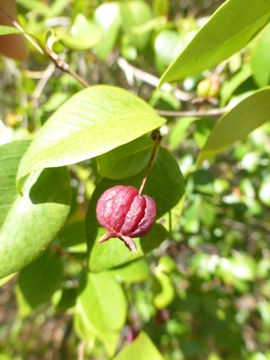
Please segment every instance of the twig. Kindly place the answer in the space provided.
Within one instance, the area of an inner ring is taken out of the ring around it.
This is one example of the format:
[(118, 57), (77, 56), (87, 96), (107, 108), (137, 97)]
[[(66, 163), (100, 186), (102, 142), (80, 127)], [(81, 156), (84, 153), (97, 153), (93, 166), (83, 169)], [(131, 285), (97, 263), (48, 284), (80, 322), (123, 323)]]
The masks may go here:
[(22, 34), (41, 54), (44, 54), (44, 52), (42, 48), (40, 46), (32, 37), (32, 36), (24, 32), (24, 30), (18, 22), (10, 15), (1, 7), (0, 8), (0, 12), (5, 16), (11, 21), (12, 25), (20, 31), (22, 32)]
[(45, 74), (46, 69), (42, 71), (34, 71), (27, 69), (26, 70), (22, 70), (23, 74), (28, 77), (32, 79), (40, 79), (44, 77), (44, 72)]
[(55, 64), (54, 63), (50, 63), (49, 65), (43, 73), (43, 75), (37, 85), (33, 93), (32, 100), (34, 108), (35, 106), (36, 108), (37, 104), (38, 100), (46, 85), (48, 81), (52, 75), (56, 68)]
[[(159, 82), (159, 78), (153, 75), (139, 69), (133, 66), (127, 62), (124, 58), (120, 57), (117, 61), (118, 65), (123, 71), (124, 72), (128, 82), (132, 86), (134, 82), (134, 78), (135, 78), (144, 82), (156, 88)], [(174, 89), (170, 84), (166, 83), (161, 86), (161, 90), (162, 89), (168, 92), (173, 92), (175, 97), (179, 100), (183, 101), (187, 101), (191, 100), (192, 96), (192, 95), (181, 90), (177, 88)]]
[(47, 44), (46, 47), (46, 53), (54, 64), (56, 65), (56, 67), (72, 76), (74, 78), (86, 88), (89, 86), (88, 82), (82, 78), (75, 72), (72, 69), (68, 63), (67, 63), (56, 54), (52, 49), (52, 47)]
[(56, 67), (72, 76), (74, 78), (85, 87), (89, 87), (89, 84), (75, 72), (71, 69), (70, 65), (67, 63), (62, 59), (53, 51), (52, 46), (53, 44), (48, 43), (45, 48), (44, 50), (33, 37), (33, 36), (24, 32), (24, 30), (18, 22), (11, 16), (1, 7), (0, 8), (0, 12), (6, 16), (11, 22), (14, 27), (21, 31), (23, 36), (43, 55), (47, 55), (50, 59), (56, 66)]
[(221, 116), (229, 110), (228, 108), (222, 108), (218, 109), (213, 109), (207, 110), (201, 111), (203, 110), (179, 111), (170, 111), (158, 109), (154, 109), (158, 112), (158, 114), (162, 116), (173, 117), (213, 117), (213, 118)]
[(159, 147), (161, 140), (161, 136), (159, 130), (154, 130), (152, 134), (152, 137), (154, 141), (154, 147), (150, 161), (145, 175), (142, 182), (139, 190), (139, 194), (142, 194), (144, 188), (149, 175), (154, 163), (156, 157), (158, 152)]
[(83, 341), (79, 344), (78, 349), (78, 360), (84, 360), (85, 347), (86, 345), (85, 341)]

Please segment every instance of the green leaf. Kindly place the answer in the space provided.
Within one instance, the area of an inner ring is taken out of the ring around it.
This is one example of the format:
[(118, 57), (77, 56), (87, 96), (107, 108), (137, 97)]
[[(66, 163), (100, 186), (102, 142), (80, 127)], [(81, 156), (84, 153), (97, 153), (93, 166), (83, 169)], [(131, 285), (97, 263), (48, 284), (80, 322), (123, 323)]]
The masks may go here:
[[(184, 190), (185, 186), (183, 178), (177, 163), (170, 153), (161, 147), (146, 184), (144, 192), (155, 199), (157, 207), (157, 221), (159, 224), (154, 225), (151, 231), (147, 236), (135, 241), (137, 248), (137, 253), (128, 251), (122, 242), (118, 239), (113, 239), (103, 244), (98, 244), (98, 239), (105, 233), (104, 229), (100, 228), (96, 219), (96, 215), (95, 210), (98, 198), (107, 189), (115, 185), (119, 184), (119, 182), (106, 179), (102, 180), (97, 187), (90, 201), (86, 221), (86, 227), (87, 239), (90, 253), (89, 256), (89, 266), (92, 271), (100, 271), (121, 265), (132, 261), (141, 257), (158, 246), (168, 235), (162, 223), (170, 230), (179, 218), (182, 210), (182, 204), (180, 204), (184, 196)], [(120, 184), (127, 185), (132, 185), (138, 188), (145, 174), (146, 168), (141, 173), (134, 177), (122, 180)]]
[(15, 183), (17, 170), (21, 159), (29, 145), (29, 141), (17, 141), (0, 146), (0, 256), (1, 260), (0, 267), (0, 278), (17, 271), (35, 259), (50, 242), (54, 239), (56, 234), (63, 225), (70, 209), (71, 193), (68, 170), (65, 168), (51, 169), (47, 169), (30, 177), (26, 182), (24, 188), (24, 196), (18, 196)]
[(167, 16), (169, 11), (170, 4), (169, 0), (154, 0), (153, 4), (153, 8), (156, 15), (161, 16)]
[(4, 35), (21, 34), (21, 31), (14, 27), (8, 26), (0, 25), (0, 36)]
[(79, 162), (105, 153), (119, 146), (129, 142), (159, 127), (164, 124), (165, 120), (159, 117), (155, 111), (141, 99), (122, 89), (110, 86), (98, 85), (81, 91), (75, 95), (57, 110), (44, 125), (34, 140), (23, 158), (18, 171), (18, 180), (28, 174), (35, 170), (51, 167), (56, 167)]
[(257, 84), (261, 87), (263, 87), (269, 84), (270, 78), (270, 24), (261, 32), (259, 40), (255, 48), (252, 53), (251, 58), (251, 65), (253, 73), (253, 76)]
[(218, 120), (199, 155), (197, 161), (198, 167), (202, 162), (202, 161), (221, 152), (231, 146), (237, 141), (242, 140), (252, 131), (270, 119), (270, 87), (267, 87), (256, 92), (246, 98)]
[(94, 16), (95, 23), (99, 25), (103, 33), (102, 38), (96, 48), (97, 54), (100, 59), (104, 61), (111, 52), (115, 44), (120, 29), (121, 21), (120, 12), (118, 3), (114, 2), (104, 3), (97, 7), (95, 11)]
[(165, 255), (167, 256), (162, 256), (159, 258), (158, 265), (158, 269), (162, 272), (168, 273), (168, 274), (176, 270), (176, 265), (175, 260), (170, 257), (171, 256)]
[(139, 0), (132, 0), (134, 1), (120, 2), (120, 9), (122, 24), (125, 32), (128, 36), (131, 44), (135, 46), (139, 51), (143, 50), (147, 44), (150, 38), (150, 32), (147, 32), (138, 36), (138, 34), (134, 33), (134, 28), (144, 24), (152, 19), (152, 14), (150, 6), (146, 2)]
[(217, 10), (206, 24), (200, 30), (179, 56), (173, 62), (163, 75), (160, 81), (159, 86), (165, 82), (181, 80), (189, 76), (195, 75), (218, 64), (244, 47), (268, 22), (270, 18), (270, 0), (228, 0)]
[(65, 248), (70, 252), (75, 253), (83, 253), (87, 251), (86, 237), (85, 230), (85, 222), (83, 221), (75, 221), (77, 222), (70, 223), (65, 225), (61, 230), (58, 235), (58, 238), (60, 242), (60, 245)]
[(47, 16), (50, 10), (50, 7), (46, 4), (37, 0), (16, 0), (17, 3), (28, 10), (33, 11), (33, 10), (37, 13), (44, 16)]
[(123, 290), (112, 274), (108, 273), (92, 274), (88, 273), (86, 277), (82, 278), (81, 286), (81, 290), (77, 298), (76, 310), (81, 316), (83, 321), (92, 331), (94, 335), (104, 342), (111, 357), (116, 349), (118, 335), (125, 323), (127, 312), (127, 305)]
[(19, 274), (18, 280), (18, 284), (23, 295), (23, 296), (32, 309), (43, 303), (48, 302), (51, 298), (55, 291), (59, 289), (61, 285), (63, 277), (63, 267), (62, 260), (59, 255), (47, 251), (37, 259), (22, 270)]
[[(99, 272), (126, 264), (141, 258), (146, 254), (150, 252), (157, 247), (168, 237), (168, 233), (162, 225), (158, 224), (154, 224), (150, 233), (146, 236), (140, 239), (135, 239), (137, 250), (137, 252), (131, 252), (126, 248), (121, 240), (117, 239), (113, 239), (103, 244), (98, 244), (98, 239), (105, 234), (106, 230), (98, 226), (95, 218), (91, 220), (89, 213), (87, 217), (88, 241), (90, 242), (89, 246), (91, 246), (89, 258), (89, 269), (94, 272)], [(95, 216), (91, 211), (91, 216), (96, 217)], [(96, 227), (92, 226), (96, 225)]]
[(252, 281), (255, 279), (256, 273), (256, 263), (254, 259), (248, 255), (247, 254), (236, 252), (238, 253), (235, 253), (233, 258), (231, 258), (230, 265), (230, 270), (233, 275), (238, 279), (246, 281)]
[(270, 207), (270, 176), (266, 177), (268, 178), (265, 178), (260, 186), (259, 193), (259, 197), (261, 202), (265, 205)]
[(77, 293), (77, 289), (73, 287), (69, 288), (68, 286), (67, 288), (59, 289), (54, 294), (52, 298), (52, 303), (56, 310), (63, 313), (74, 307), (76, 302)]
[(160, 73), (164, 72), (166, 68), (175, 58), (183, 49), (185, 45), (184, 40), (177, 31), (166, 29), (159, 33), (155, 39), (154, 45), (155, 53), (155, 59), (157, 67)]
[(66, 46), (71, 49), (78, 50), (85, 50), (90, 48), (98, 44), (102, 36), (102, 32), (99, 26), (87, 20), (84, 15), (78, 14), (75, 19), (75, 20), (70, 29), (69, 32), (64, 32), (60, 35), (60, 39), (62, 43)]
[(16, 273), (12, 274), (11, 274), (5, 277), (0, 279), (0, 287), (1, 287), (11, 280), (16, 274)]
[(73, 316), (73, 319), (74, 329), (76, 333), (82, 340), (87, 341), (87, 347), (91, 349), (90, 350), (93, 348), (95, 343), (96, 337), (93, 333), (92, 329), (90, 328), (88, 324), (83, 321), (83, 315), (77, 312), (75, 312)]
[(115, 268), (110, 271), (110, 273), (114, 274), (119, 281), (127, 283), (135, 283), (144, 281), (148, 279), (150, 275), (150, 268), (147, 262), (143, 259), (139, 259), (139, 260), (132, 262), (129, 264), (119, 267)]
[(114, 359), (115, 360), (139, 360), (137, 359), (144, 360), (163, 360), (162, 356), (151, 340), (146, 333), (142, 331), (132, 344), (124, 348)]
[(24, 297), (17, 283), (14, 288), (14, 291), (16, 299), (17, 306), (18, 312), (18, 316), (23, 319), (24, 318), (30, 315), (32, 311), (32, 309), (31, 307)]
[(250, 64), (248, 63), (249, 64), (244, 64), (240, 71), (231, 78), (223, 83), (220, 96), (221, 96), (221, 106), (225, 106), (232, 96), (236, 89), (252, 75), (252, 70)]
[(178, 119), (176, 123), (174, 125), (170, 133), (169, 139), (169, 143), (170, 147), (172, 150), (176, 150), (180, 145), (182, 141), (186, 138), (188, 131), (190, 128), (192, 123), (198, 119), (199, 118), (189, 117), (185, 117), (187, 118), (182, 118)]
[(160, 285), (160, 290), (159, 292), (155, 294), (154, 299), (153, 299), (155, 307), (158, 309), (163, 309), (167, 307), (173, 300), (175, 294), (173, 286), (170, 279), (168, 275), (162, 272), (157, 272), (156, 274), (156, 278), (158, 281)]
[(122, 179), (133, 176), (139, 173), (142, 169), (146, 167), (150, 160), (153, 148), (154, 142), (150, 138), (146, 137), (142, 137), (115, 149), (101, 156), (97, 157), (97, 169), (99, 174), (104, 177), (110, 179)]

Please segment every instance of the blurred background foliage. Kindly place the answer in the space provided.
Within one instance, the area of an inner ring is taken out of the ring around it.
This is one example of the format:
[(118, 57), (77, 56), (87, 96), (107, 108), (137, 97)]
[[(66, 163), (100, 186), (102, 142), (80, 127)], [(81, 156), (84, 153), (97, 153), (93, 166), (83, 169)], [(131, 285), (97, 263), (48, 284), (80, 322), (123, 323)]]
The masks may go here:
[[(269, 232), (270, 182), (269, 158), (270, 150), (270, 125), (266, 124), (252, 133), (247, 139), (210, 161), (205, 161), (202, 169), (196, 170), (195, 163), (197, 155), (215, 122), (213, 118), (200, 118), (196, 117), (169, 118), (166, 126), (162, 128), (163, 144), (172, 151), (186, 179), (186, 199), (185, 208), (175, 230), (165, 242), (144, 259), (113, 271), (123, 285), (128, 302), (128, 320), (122, 331), (119, 348), (132, 341), (141, 329), (145, 330), (167, 360), (193, 359), (229, 359), (270, 360), (270, 236)], [(17, 0), (19, 20), (25, 30), (48, 44), (91, 84), (111, 84), (126, 88), (145, 99), (153, 106), (165, 110), (203, 110), (235, 104), (259, 88), (269, 84), (270, 75), (269, 54), (270, 35), (269, 26), (246, 48), (215, 68), (183, 82), (180, 95), (176, 88), (155, 90), (148, 78), (149, 74), (159, 77), (170, 63), (223, 1), (209, 0), (165, 0), (121, 2), (120, 8), (117, 3), (82, 0), (57, 0), (53, 1)], [(83, 220), (86, 215), (86, 208), (98, 178), (96, 160), (91, 160), (71, 167), (72, 175), (73, 201), (70, 221), (60, 233), (57, 240), (67, 252), (61, 256), (50, 260), (51, 267), (59, 277), (44, 297), (40, 291), (36, 299), (26, 300), (23, 275), (16, 282), (14, 278), (0, 288), (0, 360), (45, 359), (72, 359), (78, 357), (83, 347), (88, 359), (108, 359), (102, 343), (90, 339), (86, 342), (79, 320), (71, 316), (81, 270), (80, 262), (86, 258), (86, 246)], [(20, 64), (4, 57), (0, 57), (0, 144), (19, 139), (31, 139), (53, 111), (82, 87), (74, 79), (58, 70), (29, 45), (30, 57)], [(28, 271), (34, 272), (34, 262)], [(55, 254), (60, 249), (55, 245)]]

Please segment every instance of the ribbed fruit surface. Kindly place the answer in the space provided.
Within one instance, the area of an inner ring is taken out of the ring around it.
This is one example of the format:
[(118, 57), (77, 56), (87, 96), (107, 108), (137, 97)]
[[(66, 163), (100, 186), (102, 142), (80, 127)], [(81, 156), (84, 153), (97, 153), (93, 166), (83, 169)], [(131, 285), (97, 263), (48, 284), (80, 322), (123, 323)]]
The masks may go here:
[(97, 218), (100, 224), (109, 231), (109, 232), (101, 242), (107, 240), (111, 237), (118, 237), (125, 242), (128, 247), (129, 247), (123, 238), (127, 237), (131, 238), (145, 236), (150, 230), (155, 220), (156, 212), (156, 205), (154, 200), (150, 197), (146, 195), (140, 195), (135, 187), (129, 186), (117, 185), (105, 191), (98, 200), (96, 211)]

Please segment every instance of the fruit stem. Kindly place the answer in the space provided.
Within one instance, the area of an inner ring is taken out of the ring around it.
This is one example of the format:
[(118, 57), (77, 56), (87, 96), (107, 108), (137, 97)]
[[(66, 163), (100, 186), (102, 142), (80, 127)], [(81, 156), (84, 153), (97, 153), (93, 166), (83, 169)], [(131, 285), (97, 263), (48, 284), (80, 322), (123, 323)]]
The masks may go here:
[(146, 173), (143, 179), (139, 190), (139, 194), (142, 194), (143, 191), (147, 180), (149, 176), (150, 172), (152, 168), (158, 152), (159, 147), (161, 140), (161, 135), (159, 129), (157, 129), (152, 132), (152, 138), (154, 141), (154, 146), (151, 158), (149, 164), (147, 168)]

